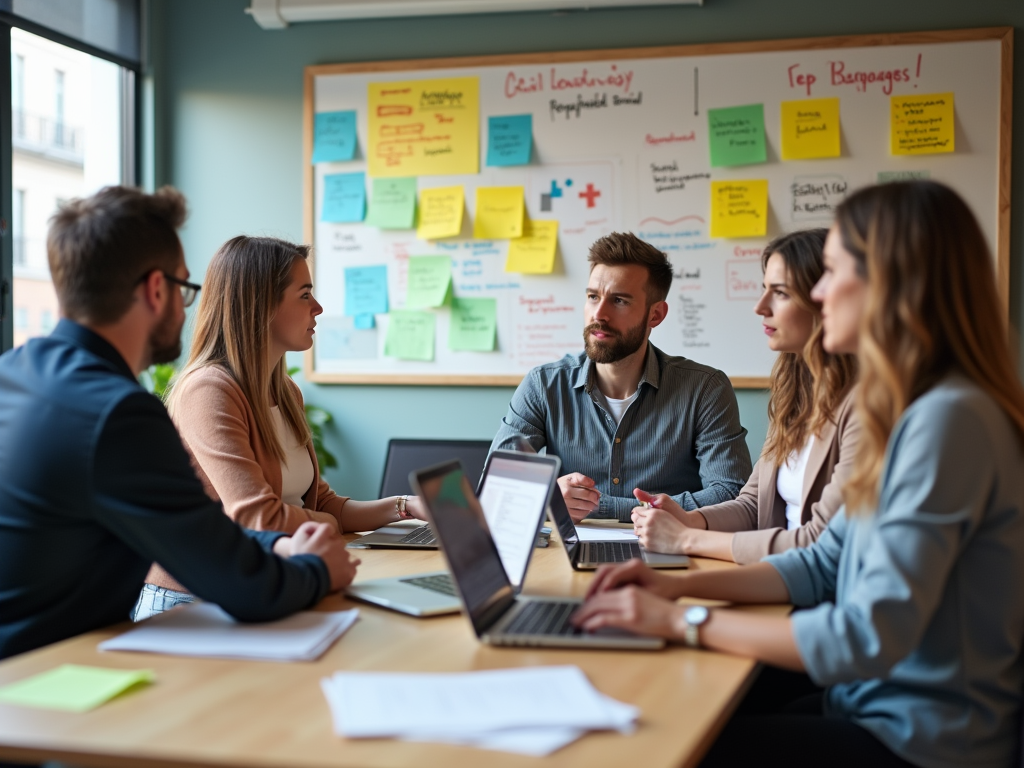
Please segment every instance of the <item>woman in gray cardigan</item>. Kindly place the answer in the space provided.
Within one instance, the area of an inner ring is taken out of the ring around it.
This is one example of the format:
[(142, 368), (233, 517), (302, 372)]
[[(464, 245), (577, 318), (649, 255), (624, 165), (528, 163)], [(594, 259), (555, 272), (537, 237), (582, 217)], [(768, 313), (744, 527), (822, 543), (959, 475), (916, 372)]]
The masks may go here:
[[(845, 505), (814, 545), (767, 557), (763, 563), (726, 571), (698, 571), (679, 577), (658, 575), (636, 562), (600, 571), (576, 620), (585, 629), (617, 627), (684, 640), (691, 645), (750, 656), (775, 667), (805, 672), (823, 691), (730, 721), (706, 759), (704, 765), (785, 766), (842, 765), (1003, 768), (1016, 763), (1024, 672), (1024, 395), (1014, 364), (986, 241), (966, 204), (949, 187), (917, 180), (872, 187), (852, 195), (840, 207), (825, 249), (826, 273), (813, 294), (822, 301), (826, 349), (856, 351), (861, 365), (857, 409), (863, 430), (851, 476), (843, 489)], [(675, 604), (682, 596), (765, 603), (792, 602), (798, 609), (789, 619)]]
[(745, 564), (758, 561), (766, 555), (809, 544), (816, 540), (842, 504), (840, 489), (852, 467), (859, 431), (852, 407), (856, 360), (853, 354), (831, 354), (822, 347), (821, 308), (809, 295), (823, 273), (823, 250), (827, 229), (813, 229), (786, 234), (769, 243), (762, 255), (764, 293), (753, 309), (761, 317), (769, 348), (779, 353), (772, 371), (769, 405), (769, 434), (752, 475), (736, 499), (685, 512), (668, 494), (651, 495), (637, 488), (634, 495), (651, 506), (634, 509), (633, 524), (643, 546), (654, 552), (699, 555)]

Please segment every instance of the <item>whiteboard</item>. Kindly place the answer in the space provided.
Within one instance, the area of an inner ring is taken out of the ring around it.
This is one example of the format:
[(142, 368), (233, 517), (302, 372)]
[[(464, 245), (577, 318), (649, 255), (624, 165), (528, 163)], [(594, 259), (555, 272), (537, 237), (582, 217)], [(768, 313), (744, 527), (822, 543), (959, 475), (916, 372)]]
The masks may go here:
[[(675, 272), (666, 321), (652, 333), (652, 342), (667, 352), (724, 370), (736, 386), (765, 386), (773, 363), (753, 307), (761, 291), (761, 250), (774, 236), (796, 229), (830, 225), (831, 211), (847, 192), (877, 181), (882, 172), (911, 173), (947, 183), (963, 196), (979, 219), (994, 256), (1004, 305), (1008, 299), (1009, 213), (1010, 28), (659, 48), (316, 66), (305, 69), (305, 237), (314, 244), (314, 290), (324, 309), (306, 365), (306, 377), (315, 382), (357, 383), (514, 385), (533, 367), (581, 350), (588, 246), (611, 231), (631, 231), (668, 253)], [(367, 225), (321, 222), (320, 207), (324, 175), (366, 170), (368, 83), (466, 75), (480, 78), (480, 172), (474, 175), (418, 177), (418, 189), (463, 185), (466, 205), (460, 237), (435, 241), (419, 241), (414, 230), (381, 230)], [(387, 265), (390, 310), (403, 308), (409, 256), (450, 255), (455, 297), (494, 297), (497, 301), (497, 345), (494, 352), (449, 351), (446, 344), (450, 309), (436, 308), (435, 358), (427, 363), (384, 356), (387, 315), (377, 315), (375, 329), (357, 330), (345, 311), (345, 267)], [(529, 275), (504, 272), (508, 241), (471, 238), (477, 187), (522, 186), (529, 218), (559, 221), (558, 251), (553, 275)], [(890, 95), (955, 93), (955, 153), (894, 157), (890, 152)], [(780, 160), (780, 102), (800, 99), (840, 97), (842, 140), (840, 158), (791, 161)], [(768, 162), (736, 167), (710, 167), (707, 109), (763, 103)], [(767, 179), (769, 207), (767, 235), (760, 238), (722, 239), (709, 236), (710, 181)], [(533, 151), (528, 166), (486, 167), (487, 117), (529, 113), (533, 119)], [(311, 165), (315, 112), (356, 110), (358, 147), (353, 161)], [(828, 189), (809, 206), (799, 190)]]

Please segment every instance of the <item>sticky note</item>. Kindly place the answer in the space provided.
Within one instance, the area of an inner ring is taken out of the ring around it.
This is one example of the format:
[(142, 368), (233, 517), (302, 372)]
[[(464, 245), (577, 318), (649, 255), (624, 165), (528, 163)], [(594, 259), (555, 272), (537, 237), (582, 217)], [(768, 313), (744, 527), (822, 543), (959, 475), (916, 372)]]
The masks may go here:
[(896, 155), (911, 155), (953, 152), (955, 147), (954, 93), (947, 92), (937, 94), (890, 97), (891, 117), (891, 154)]
[(710, 161), (712, 167), (722, 167), (762, 163), (767, 162), (763, 104), (750, 105), (708, 110)]
[(838, 97), (781, 102), (781, 152), (783, 160), (840, 157), (841, 151), (840, 108)]
[(393, 311), (388, 314), (388, 323), (385, 341), (385, 356), (410, 360), (431, 361), (434, 357), (435, 318), (431, 312), (402, 311)]
[(532, 145), (532, 114), (498, 117), (490, 117), (488, 121), (488, 141), (487, 166), (511, 166), (529, 164)]
[(410, 309), (442, 306), (446, 301), (451, 287), (451, 260), (449, 256), (415, 256), (409, 258), (408, 265), (406, 307)]
[(398, 177), (428, 175), (476, 174), (479, 170), (479, 77), (463, 77), (386, 82), (372, 82), (368, 84), (368, 166), (371, 177)]
[(366, 205), (365, 173), (361, 172), (352, 173), (325, 175), (321, 220), (327, 222), (360, 222), (364, 220)]
[(476, 189), (476, 208), (473, 232), (473, 237), (477, 239), (496, 239), (517, 238), (522, 236), (525, 211), (524, 200), (524, 189), (520, 185), (510, 187), (481, 187)]
[(356, 142), (356, 111), (341, 111), (316, 113), (314, 119), (314, 145), (311, 163), (352, 160), (355, 154)]
[(711, 236), (723, 238), (764, 237), (767, 230), (768, 195), (768, 180), (748, 180), (746, 181), (731, 181), (711, 182)]
[(899, 171), (880, 171), (877, 175), (877, 183), (880, 184), (896, 181), (905, 181), (919, 179), (930, 179), (930, 170), (901, 170)]
[(351, 267), (345, 269), (345, 314), (355, 317), (355, 329), (370, 329), (374, 327), (374, 315), (378, 313), (384, 314), (388, 311), (387, 266), (382, 265), (375, 266)]
[(462, 186), (441, 187), (421, 190), (418, 208), (417, 237), (426, 240), (458, 236), (461, 231), (464, 203), (464, 191)]
[(496, 341), (497, 313), (496, 298), (460, 298), (453, 301), (449, 328), (448, 349), (455, 351), (472, 351), (489, 352), (494, 351)]
[(538, 274), (550, 274), (554, 269), (558, 232), (558, 221), (541, 221), (528, 219), (525, 223), (522, 237), (510, 240), (508, 254), (505, 267), (505, 272), (512, 272)]
[(416, 178), (387, 178), (373, 180), (372, 190), (366, 224), (384, 229), (412, 229), (414, 225), (416, 202)]
[(151, 670), (123, 670), (68, 664), (15, 682), (0, 689), (0, 702), (38, 708), (83, 712), (93, 709), (118, 695), (135, 686), (152, 682), (156, 678)]

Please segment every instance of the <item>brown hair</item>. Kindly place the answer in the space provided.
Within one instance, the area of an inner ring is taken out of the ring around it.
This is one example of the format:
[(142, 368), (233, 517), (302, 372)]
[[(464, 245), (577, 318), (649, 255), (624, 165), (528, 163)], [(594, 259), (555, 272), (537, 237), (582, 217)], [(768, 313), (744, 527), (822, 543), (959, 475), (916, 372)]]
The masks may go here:
[(950, 371), (960, 372), (984, 390), (1005, 412), (1024, 438), (1024, 391), (1014, 366), (1007, 325), (1002, 320), (990, 253), (978, 223), (962, 199), (952, 189), (931, 181), (893, 182), (861, 190), (839, 205), (835, 221), (845, 249), (856, 259), (869, 287), (861, 328), (858, 353), (862, 374), (856, 405), (863, 429), (852, 474), (843, 492), (852, 513), (871, 511), (877, 504), (887, 444), (893, 428), (907, 407)]
[(801, 353), (780, 352), (772, 369), (768, 410), (770, 427), (763, 453), (775, 466), (782, 466), (794, 450), (799, 450), (805, 443), (809, 434), (819, 434), (827, 422), (834, 421), (836, 411), (856, 378), (857, 366), (855, 355), (829, 354), (822, 346), (821, 308), (810, 298), (811, 291), (823, 273), (823, 249), (828, 230), (819, 228), (785, 234), (768, 243), (762, 254), (762, 270), (766, 269), (771, 255), (780, 254), (786, 266), (786, 284), (795, 303), (813, 316), (813, 330)]
[(182, 257), (182, 249), (176, 231), (184, 222), (187, 215), (185, 198), (177, 190), (166, 185), (152, 195), (130, 187), (110, 186), (90, 197), (72, 200), (62, 205), (51, 219), (47, 239), (47, 254), (51, 275), (63, 315), (75, 321), (97, 325), (111, 324), (123, 317), (133, 302), (134, 289), (147, 274), (158, 269), (171, 274), (176, 270)]
[[(195, 327), (188, 362), (174, 380), (176, 385), (194, 371), (213, 364), (224, 368), (238, 383), (249, 403), (262, 441), (277, 459), (284, 460), (285, 453), (277, 434), (271, 410), (274, 401), (300, 444), (308, 442), (310, 435), (300, 403), (288, 378), (284, 357), (271, 368), (269, 335), (271, 322), (289, 284), (295, 259), (307, 259), (310, 248), (274, 238), (238, 236), (226, 242), (213, 257), (206, 272), (202, 296), (195, 318)], [(180, 407), (179, 388), (172, 385), (167, 404), (172, 415)]]
[(648, 271), (648, 279), (646, 289), (648, 306), (667, 298), (673, 277), (672, 266), (665, 253), (630, 233), (614, 233), (599, 239), (591, 246), (588, 259), (592, 270), (596, 265), (617, 266), (631, 264), (637, 264), (645, 267)]

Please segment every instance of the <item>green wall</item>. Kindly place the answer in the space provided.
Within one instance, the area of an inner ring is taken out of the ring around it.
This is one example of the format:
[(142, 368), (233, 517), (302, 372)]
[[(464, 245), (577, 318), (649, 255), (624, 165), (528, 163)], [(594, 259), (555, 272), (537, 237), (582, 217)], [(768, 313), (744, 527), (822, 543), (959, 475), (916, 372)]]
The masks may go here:
[[(829, 0), (706, 0), (706, 6), (649, 7), (557, 13), (533, 13), (376, 20), (296, 25), (282, 31), (263, 31), (245, 14), (246, 0), (150, 0), (147, 27), (150, 61), (143, 177), (147, 184), (173, 183), (187, 195), (192, 213), (182, 236), (189, 268), (199, 278), (218, 244), (239, 233), (274, 235), (292, 240), (302, 240), (302, 68), (314, 64), (445, 56), (658, 45), (1012, 25), (1024, 29), (1024, 3), (1019, 0)], [(338, 492), (358, 498), (375, 497), (389, 437), (492, 438), (512, 392), (511, 388), (319, 386), (303, 382), (306, 399), (333, 412), (337, 420), (327, 443), (342, 465), (325, 476)], [(1024, 143), (1024, 68), (1015, 56), (1014, 162), (1011, 320), (1021, 329), (1022, 246), (1020, 228), (1024, 199), (1021, 147)], [(757, 456), (766, 431), (766, 396), (763, 392), (741, 391), (737, 394), (753, 457)]]

